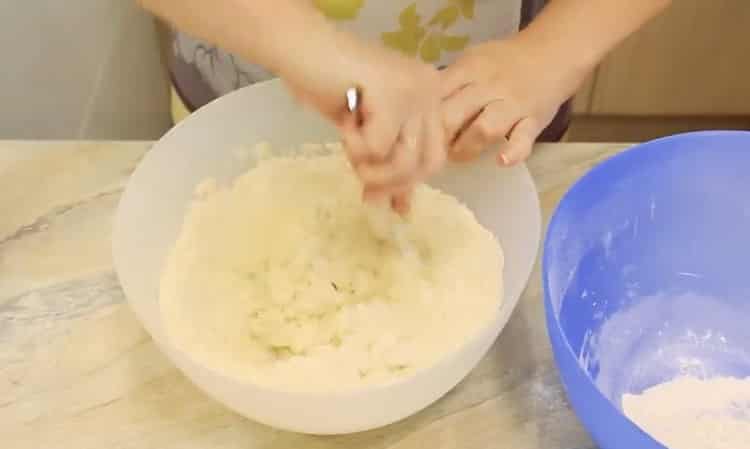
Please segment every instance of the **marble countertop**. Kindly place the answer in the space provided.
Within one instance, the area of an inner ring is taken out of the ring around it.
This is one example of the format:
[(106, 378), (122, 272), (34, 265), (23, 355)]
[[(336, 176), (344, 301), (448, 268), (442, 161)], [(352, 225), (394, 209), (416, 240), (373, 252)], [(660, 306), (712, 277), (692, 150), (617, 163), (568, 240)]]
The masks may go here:
[[(156, 348), (128, 308), (113, 271), (110, 249), (110, 236), (113, 214), (126, 180), (151, 144), (144, 142), (0, 142), (0, 444), (4, 449), (227, 448), (268, 449), (450, 449), (589, 449), (594, 446), (570, 409), (558, 380), (544, 325), (542, 294), (538, 264), (513, 317), (486, 358), (457, 388), (426, 410), (396, 425), (364, 433), (337, 437), (313, 437), (274, 430), (244, 419), (209, 398), (187, 381)], [(528, 164), (539, 189), (545, 224), (564, 191), (592, 165), (627, 147), (621, 144), (539, 144)]]

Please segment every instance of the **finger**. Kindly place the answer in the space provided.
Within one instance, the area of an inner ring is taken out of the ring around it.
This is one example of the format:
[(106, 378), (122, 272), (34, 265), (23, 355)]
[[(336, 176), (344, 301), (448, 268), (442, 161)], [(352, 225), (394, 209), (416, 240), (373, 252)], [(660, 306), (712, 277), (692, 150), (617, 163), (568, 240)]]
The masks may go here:
[(440, 87), (441, 99), (446, 99), (454, 94), (471, 83), (471, 78), (467, 74), (466, 68), (461, 63), (454, 63), (439, 72), (441, 86)]
[(393, 210), (397, 213), (403, 216), (409, 213), (411, 206), (411, 202), (413, 194), (413, 187), (410, 186), (408, 189), (395, 194), (392, 198), (391, 205)]
[(341, 136), (341, 140), (352, 166), (356, 168), (360, 164), (365, 161), (369, 153), (369, 150), (362, 135), (361, 129), (358, 125), (358, 120), (355, 114), (351, 114), (343, 120), (342, 120), (338, 128)]
[(490, 145), (501, 142), (505, 143), (505, 138), (513, 126), (518, 120), (518, 111), (509, 102), (501, 101), (493, 101), (485, 106), (481, 112), (460, 135), (449, 151), (449, 157), (455, 161), (467, 161), (475, 158)]
[(397, 142), (390, 154), (389, 159), (381, 163), (363, 163), (358, 168), (358, 174), (364, 183), (369, 186), (387, 186), (402, 183), (408, 179), (414, 178), (420, 158), (420, 144), (422, 128), (422, 120), (418, 117), (413, 117), (406, 122)]
[(509, 166), (516, 164), (527, 159), (531, 152), (535, 141), (542, 129), (533, 118), (526, 117), (521, 120), (514, 126), (509, 135), (509, 139), (508, 143), (498, 156), (498, 164)]
[(400, 184), (385, 186), (366, 186), (363, 190), (363, 200), (368, 203), (373, 204), (382, 204), (384, 203), (394, 205), (395, 197), (403, 197), (405, 195), (410, 195), (414, 188), (414, 183), (410, 182), (405, 182)]
[(419, 172), (418, 181), (421, 181), (441, 170), (444, 165), (446, 160), (447, 146), (445, 136), (445, 131), (442, 125), (441, 116), (437, 108), (427, 114), (423, 127), (423, 149)]
[(399, 136), (402, 124), (395, 121), (385, 113), (372, 113), (364, 116), (364, 120), (363, 133), (365, 142), (369, 150), (369, 157), (374, 161), (385, 161), (389, 156)]
[(462, 89), (455, 94), (444, 100), (441, 107), (442, 115), (442, 120), (445, 131), (445, 139), (449, 145), (454, 143), (464, 128), (466, 128), (482, 110), (482, 109), (492, 97), (485, 87), (476, 84), (472, 84)]

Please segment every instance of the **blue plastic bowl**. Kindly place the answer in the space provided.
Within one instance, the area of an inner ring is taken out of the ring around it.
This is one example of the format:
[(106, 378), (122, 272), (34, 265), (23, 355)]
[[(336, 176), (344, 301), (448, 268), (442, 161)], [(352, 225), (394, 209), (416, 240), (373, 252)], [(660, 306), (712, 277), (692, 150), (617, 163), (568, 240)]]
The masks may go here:
[(620, 401), (624, 393), (636, 393), (681, 375), (750, 377), (750, 132), (719, 131), (681, 134), (638, 145), (598, 165), (573, 186), (561, 201), (549, 224), (544, 247), (543, 272), (547, 326), (561, 378), (575, 412), (601, 449), (665, 449), (622, 414)]

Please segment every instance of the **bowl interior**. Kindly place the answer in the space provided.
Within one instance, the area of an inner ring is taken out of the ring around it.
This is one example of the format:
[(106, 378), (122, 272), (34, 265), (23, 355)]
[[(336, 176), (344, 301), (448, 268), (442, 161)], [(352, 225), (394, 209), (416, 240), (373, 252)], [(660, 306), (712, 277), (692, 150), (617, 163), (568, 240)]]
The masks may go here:
[(750, 377), (750, 277), (747, 270), (750, 265), (750, 176), (750, 132), (703, 132), (675, 136), (650, 142), (625, 152), (598, 166), (571, 189), (559, 206), (549, 228), (545, 251), (545, 282), (555, 320), (579, 366), (617, 408), (624, 393), (639, 393), (651, 386), (685, 374), (704, 378), (721, 376)]
[[(145, 157), (134, 173), (122, 198), (115, 221), (113, 248), (116, 270), (127, 297), (139, 318), (160, 345), (168, 346), (160, 320), (158, 303), (159, 279), (165, 256), (176, 240), (185, 213), (197, 184), (207, 177), (214, 177), (221, 183), (227, 183), (254, 164), (253, 158), (246, 158), (234, 150), (263, 141), (271, 142), (276, 149), (304, 144), (337, 140), (337, 133), (314, 113), (308, 112), (296, 105), (277, 81), (271, 81), (246, 88), (225, 96), (194, 113), (160, 140)], [(536, 190), (525, 166), (500, 170), (491, 162), (492, 154), (486, 160), (460, 167), (450, 167), (430, 183), (456, 196), (473, 210), (481, 223), (498, 236), (504, 248), (506, 257), (505, 278), (505, 300), (500, 312), (503, 325), (507, 321), (528, 279), (537, 254), (541, 230), (540, 210)]]

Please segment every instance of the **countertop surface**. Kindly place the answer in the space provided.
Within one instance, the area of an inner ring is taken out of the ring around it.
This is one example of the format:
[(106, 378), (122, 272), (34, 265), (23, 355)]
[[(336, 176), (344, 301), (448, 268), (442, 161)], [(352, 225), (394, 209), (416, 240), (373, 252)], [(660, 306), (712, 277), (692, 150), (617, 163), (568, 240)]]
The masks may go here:
[[(110, 235), (114, 210), (127, 179), (151, 144), (144, 142), (0, 142), (0, 445), (3, 449), (228, 448), (269, 449), (422, 449), (479, 449), (502, 448), (525, 449), (591, 449), (593, 444), (571, 411), (557, 376), (544, 325), (542, 293), (538, 263), (515, 313), (486, 358), (457, 388), (426, 410), (402, 422), (370, 432), (337, 437), (313, 437), (274, 430), (242, 418), (206, 396), (183, 377), (155, 347), (126, 304), (112, 267)], [(627, 145), (563, 143), (538, 146), (528, 164), (539, 190), (545, 224), (566, 189), (594, 164), (622, 150)]]

